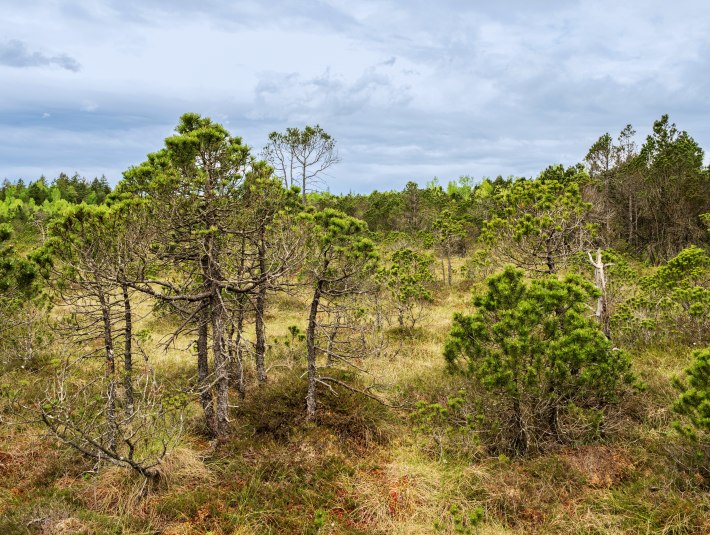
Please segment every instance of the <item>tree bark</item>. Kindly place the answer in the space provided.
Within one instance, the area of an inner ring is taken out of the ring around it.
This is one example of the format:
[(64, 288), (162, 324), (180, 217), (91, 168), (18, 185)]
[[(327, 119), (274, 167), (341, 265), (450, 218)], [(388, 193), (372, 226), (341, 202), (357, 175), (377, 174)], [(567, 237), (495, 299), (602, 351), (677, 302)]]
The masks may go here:
[(597, 249), (596, 256), (596, 260), (592, 259), (591, 253), (588, 253), (589, 260), (595, 271), (595, 284), (600, 291), (600, 295), (598, 299), (595, 314), (602, 330), (606, 337), (611, 339), (610, 324), (610, 315), (608, 307), (608, 298), (606, 288), (606, 279), (605, 268), (614, 264), (604, 264), (603, 262), (601, 249)]
[(546, 243), (546, 263), (548, 270), (548, 274), (553, 274), (556, 272), (556, 268), (553, 253), (551, 248), (551, 244), (550, 242), (552, 238), (547, 238)]
[(448, 284), (450, 288), (452, 285), (452, 272), (451, 253), (451, 249), (450, 244), (447, 243), (446, 250), (447, 265), (448, 271)]
[(219, 290), (216, 288), (212, 298), (211, 310), (213, 345), (213, 353), (215, 374), (216, 392), (216, 402), (215, 411), (217, 436), (221, 439), (225, 438), (228, 433), (229, 421), (228, 417), (229, 399), (229, 387), (227, 361), (223, 343), (224, 339), (224, 307), (219, 294)]
[(237, 313), (237, 320), (236, 327), (233, 323), (228, 334), (228, 338), (230, 342), (229, 348), (230, 354), (234, 369), (234, 377), (239, 397), (243, 400), (245, 397), (245, 388), (243, 366), (241, 341), (244, 316), (244, 296), (239, 296), (239, 301)]
[(520, 401), (516, 395), (513, 401), (513, 423), (514, 431), (513, 448), (516, 453), (523, 455), (527, 452), (528, 446), (528, 438), (524, 423)]
[[(265, 337), (265, 325), (264, 318), (267, 290), (268, 282), (263, 280), (258, 289), (255, 306), (255, 333), (256, 337), (255, 346), (255, 361), (258, 381), (260, 385), (267, 383), (267, 375), (265, 367), (265, 352), (266, 348)], [(260, 273), (260, 277), (265, 277), (266, 269), (266, 253), (263, 235), (264, 231), (263, 226), (260, 231), (260, 235), (258, 250), (258, 258)]]
[(334, 360), (332, 355), (334, 346), (335, 340), (337, 336), (339, 328), (339, 324), (337, 322), (332, 334), (328, 337), (327, 346), (327, 357), (326, 366), (328, 367), (332, 366)]
[(311, 419), (315, 415), (316, 407), (316, 394), (317, 374), (316, 361), (315, 332), (317, 324), (317, 315), (319, 307), (319, 303), (322, 295), (323, 281), (318, 279), (311, 304), (306, 337), (307, 345), (307, 363), (308, 387), (306, 399), (307, 418)]
[(124, 308), (124, 386), (126, 402), (126, 412), (129, 417), (133, 415), (134, 411), (134, 402), (132, 378), (132, 312), (130, 298), (127, 285), (122, 283), (122, 288)]
[(102, 313), (103, 332), (106, 361), (105, 375), (108, 381), (106, 403), (106, 415), (108, 427), (107, 436), (107, 449), (115, 452), (116, 446), (116, 409), (115, 405), (116, 397), (115, 368), (115, 359), (110, 310), (103, 291), (99, 290), (98, 294), (98, 298)]
[(217, 435), (217, 431), (212, 393), (209, 382), (208, 343), (208, 322), (209, 312), (207, 303), (202, 303), (203, 308), (199, 314), (197, 349), (198, 387), (200, 395), (200, 401), (203, 409), (205, 420), (209, 434), (213, 437)]

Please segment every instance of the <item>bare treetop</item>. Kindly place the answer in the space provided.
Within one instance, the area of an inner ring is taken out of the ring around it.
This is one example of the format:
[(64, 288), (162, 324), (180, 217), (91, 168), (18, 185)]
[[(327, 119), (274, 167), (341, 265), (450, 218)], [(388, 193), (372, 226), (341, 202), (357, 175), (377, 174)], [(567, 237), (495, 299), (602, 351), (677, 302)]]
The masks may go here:
[(329, 168), (340, 161), (336, 146), (336, 141), (318, 125), (314, 126), (306, 126), (301, 130), (297, 128), (287, 128), (286, 133), (272, 132), (269, 136), (269, 142), (263, 151), (264, 158), (274, 167), (275, 173), (283, 182), (285, 187), (300, 186), (305, 205), (308, 191), (313, 191), (315, 184), (324, 182), (322, 175)]

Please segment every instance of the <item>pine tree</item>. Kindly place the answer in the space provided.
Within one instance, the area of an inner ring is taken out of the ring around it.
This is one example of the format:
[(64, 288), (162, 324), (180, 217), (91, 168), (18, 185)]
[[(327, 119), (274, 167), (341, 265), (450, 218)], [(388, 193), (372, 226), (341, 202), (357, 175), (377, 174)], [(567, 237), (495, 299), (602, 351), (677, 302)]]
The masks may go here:
[(514, 452), (523, 453), (547, 438), (558, 439), (564, 434), (559, 418), (572, 404), (582, 409), (600, 409), (616, 397), (622, 385), (632, 381), (629, 357), (623, 351), (613, 350), (611, 344), (588, 314), (588, 302), (599, 294), (592, 284), (577, 276), (568, 276), (561, 280), (554, 277), (546, 277), (525, 283), (523, 271), (509, 266), (501, 273), (488, 279), (486, 292), (474, 297), (475, 312), (471, 315), (456, 314), (444, 351), (450, 370), (465, 373), (479, 386), (492, 393), (507, 404), (503, 416), (507, 421), (508, 445)]

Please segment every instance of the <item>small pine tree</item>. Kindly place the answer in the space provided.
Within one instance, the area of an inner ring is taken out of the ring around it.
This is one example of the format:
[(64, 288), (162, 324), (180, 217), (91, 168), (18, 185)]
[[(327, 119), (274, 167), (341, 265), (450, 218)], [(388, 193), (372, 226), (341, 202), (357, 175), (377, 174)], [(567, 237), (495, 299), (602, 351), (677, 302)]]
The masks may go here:
[(678, 399), (673, 406), (673, 410), (684, 417), (686, 423), (674, 422), (674, 426), (684, 435), (700, 443), (706, 447), (710, 447), (710, 347), (693, 352), (693, 362), (685, 371), (685, 380), (678, 378), (674, 378), (674, 384), (681, 393)]
[(635, 341), (642, 337), (648, 342), (662, 338), (666, 340), (674, 338), (685, 343), (697, 342), (703, 345), (710, 341), (710, 255), (704, 250), (694, 245), (685, 249), (658, 269), (655, 274), (639, 279), (640, 292), (621, 305), (612, 321), (617, 329), (622, 335)]
[(431, 255), (420, 253), (408, 248), (401, 248), (394, 252), (390, 259), (391, 265), (380, 273), (384, 279), (396, 311), (398, 324), (401, 329), (413, 329), (422, 316), (424, 305), (433, 301), (432, 295), (426, 285), (434, 280), (431, 270), (434, 260)]
[(497, 211), (484, 224), (481, 237), (500, 257), (531, 273), (553, 274), (559, 272), (560, 267), (574, 255), (587, 247), (594, 232), (594, 227), (586, 221), (592, 205), (583, 201), (577, 181), (568, 177), (563, 181), (555, 178), (554, 167), (545, 171), (537, 181), (519, 180), (501, 191), (496, 197)]
[(500, 417), (508, 434), (506, 447), (516, 453), (524, 453), (545, 439), (559, 440), (564, 434), (560, 416), (586, 408), (594, 414), (617, 396), (622, 385), (633, 381), (628, 354), (615, 349), (589, 316), (588, 301), (598, 295), (597, 289), (590, 283), (577, 276), (568, 276), (562, 280), (550, 276), (525, 283), (523, 271), (508, 266), (503, 272), (488, 279), (486, 292), (474, 297), (475, 312), (471, 315), (454, 314), (454, 322), (445, 346), (444, 354), (450, 369), (470, 376), (477, 386), (494, 394), (496, 398), (491, 407), (504, 407)]
[(320, 351), (316, 339), (320, 316), (323, 311), (325, 300), (338, 301), (366, 293), (367, 280), (376, 272), (379, 257), (374, 244), (367, 236), (367, 226), (365, 222), (333, 209), (326, 209), (318, 212), (304, 212), (302, 216), (309, 233), (309, 257), (303, 267), (303, 273), (313, 289), (306, 332), (308, 375), (308, 390), (306, 402), (308, 418), (313, 418), (316, 410), (316, 385), (327, 379), (318, 375), (317, 356)]
[(449, 209), (444, 209), (439, 215), (432, 225), (432, 231), (434, 238), (438, 244), (447, 262), (447, 270), (443, 275), (444, 282), (446, 282), (446, 274), (448, 274), (448, 285), (452, 286), (452, 278), (453, 270), (451, 261), (455, 246), (458, 242), (466, 236), (466, 230), (463, 221), (455, 217)]

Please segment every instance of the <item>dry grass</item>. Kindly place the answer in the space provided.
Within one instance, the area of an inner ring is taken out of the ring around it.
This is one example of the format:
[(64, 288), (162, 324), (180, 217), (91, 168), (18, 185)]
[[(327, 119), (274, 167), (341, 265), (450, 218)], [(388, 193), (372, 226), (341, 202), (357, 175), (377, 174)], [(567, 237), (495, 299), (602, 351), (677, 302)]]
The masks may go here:
[[(469, 310), (470, 293), (463, 285), (437, 286), (425, 326), (408, 338), (392, 330), (388, 354), (363, 362), (373, 375), (365, 380), (384, 385), (377, 394), (405, 408), (385, 414), (351, 396), (323, 396), (324, 413), (315, 427), (302, 422), (302, 384), (298, 383), (297, 362), (290, 369), (282, 368), (283, 348), (274, 339), (287, 337), (289, 325), (306, 326), (308, 292), (270, 297), (267, 319), (267, 367), (271, 367), (269, 387), (262, 389), (252, 386), (245, 401), (233, 410), (234, 439), (203, 459), (209, 445), (191, 435), (160, 464), (161, 483), (150, 489), (141, 477), (110, 467), (82, 476), (91, 466), (27, 432), (5, 428), (0, 437), (0, 516), (15, 514), (6, 526), (26, 526), (39, 533), (106, 533), (119, 526), (126, 533), (374, 533), (414, 534), (457, 533), (452, 506), (466, 514), (483, 507), (484, 523), (470, 533), (710, 533), (710, 499), (700, 483), (674, 463), (665, 449), (677, 439), (668, 430), (672, 415), (667, 407), (675, 394), (668, 379), (688, 365), (684, 348), (652, 348), (634, 353), (634, 365), (649, 389), (622, 408), (628, 416), (601, 444), (561, 448), (538, 457), (518, 460), (454, 457), (445, 462), (429, 452), (423, 437), (412, 432), (406, 407), (418, 400), (445, 402), (466, 380), (447, 375), (441, 351), (454, 312)], [(187, 350), (191, 336), (181, 336), (166, 350), (160, 344), (175, 326), (174, 318), (153, 316), (146, 301), (137, 307), (142, 317), (135, 329), (150, 329), (151, 339), (144, 345), (157, 374), (179, 384), (194, 380), (194, 354)]]
[[(400, 442), (383, 454), (383, 458), (373, 466), (358, 471), (344, 481), (343, 486), (347, 488), (359, 505), (352, 513), (353, 521), (367, 533), (455, 533), (455, 528), (452, 513), (452, 506), (456, 506), (464, 515), (486, 505), (483, 485), (490, 475), (484, 467), (473, 465), (440, 463), (432, 462), (431, 458), (423, 454), (416, 444)], [(494, 518), (490, 518), (476, 533), (509, 533), (508, 529)]]

